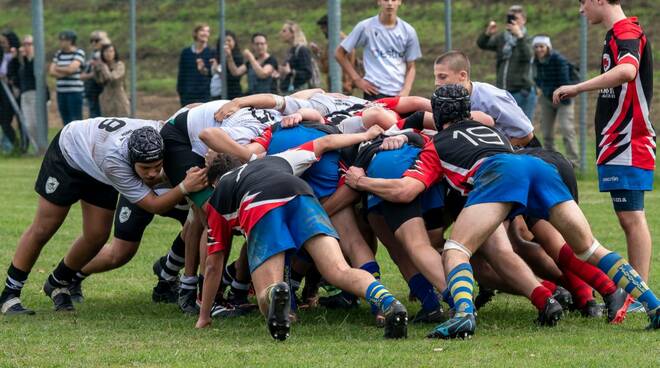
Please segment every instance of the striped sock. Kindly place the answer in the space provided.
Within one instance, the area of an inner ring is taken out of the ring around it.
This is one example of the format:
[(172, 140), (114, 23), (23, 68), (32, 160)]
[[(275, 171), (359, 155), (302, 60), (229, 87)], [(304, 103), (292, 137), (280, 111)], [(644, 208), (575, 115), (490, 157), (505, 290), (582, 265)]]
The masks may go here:
[(392, 303), (396, 300), (392, 294), (378, 281), (373, 281), (368, 287), (366, 291), (365, 298), (371, 305), (374, 305), (384, 313), (386, 312)]
[(21, 270), (17, 268), (11, 263), (7, 272), (7, 276), (5, 284), (5, 288), (0, 296), (0, 300), (9, 299), (9, 295), (10, 296), (20, 297), (21, 292), (24, 285), (27, 280), (29, 273)]
[[(359, 267), (361, 269), (373, 275), (376, 280), (380, 281), (380, 268), (378, 263), (374, 260), (366, 263)], [(378, 307), (372, 304), (371, 307), (371, 313), (375, 315), (378, 313)]]
[(653, 312), (660, 307), (660, 301), (649, 288), (636, 271), (632, 268), (628, 262), (615, 252), (611, 252), (599, 260), (598, 267), (606, 274), (621, 288), (640, 302), (648, 312)]
[(157, 276), (163, 280), (174, 281), (178, 275), (180, 270), (184, 267), (185, 243), (181, 237), (181, 233), (179, 233), (173, 242), (169, 251), (165, 257), (161, 257), (160, 262), (162, 269), (161, 274)]
[(79, 271), (73, 276), (72, 281), (74, 283), (79, 283), (86, 279), (89, 275), (90, 274), (86, 274), (81, 271)]
[(70, 268), (65, 264), (63, 258), (53, 272), (49, 275), (48, 280), (49, 283), (54, 286), (60, 288), (68, 286), (72, 281), (77, 271)]
[(563, 272), (569, 271), (575, 274), (589, 285), (594, 288), (597, 292), (603, 296), (608, 295), (616, 291), (617, 288), (615, 283), (602, 271), (598, 268), (577, 258), (569, 245), (565, 244), (560, 251), (557, 263), (562, 271)]
[(473, 295), (474, 283), (473, 271), (469, 263), (462, 263), (452, 269), (447, 278), (448, 282), (448, 288), (450, 291), (455, 307), (455, 316), (460, 317), (474, 313)]
[(430, 311), (436, 310), (439, 306), (439, 301), (434, 291), (433, 285), (420, 273), (418, 273), (411, 277), (408, 283), (411, 293), (421, 302), (423, 310)]
[(195, 274), (194, 276), (181, 275), (180, 280), (180, 288), (186, 290), (197, 290), (198, 278)]

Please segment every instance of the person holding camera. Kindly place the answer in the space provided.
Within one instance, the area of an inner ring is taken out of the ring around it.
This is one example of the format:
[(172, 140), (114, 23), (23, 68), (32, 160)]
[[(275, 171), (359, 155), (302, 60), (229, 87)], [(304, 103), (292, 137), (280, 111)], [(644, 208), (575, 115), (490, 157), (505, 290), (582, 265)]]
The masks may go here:
[(512, 5), (507, 14), (506, 30), (497, 34), (498, 25), (494, 20), (490, 21), (484, 33), (480, 35), (477, 41), (478, 47), (485, 50), (497, 52), (497, 60), (496, 64), (497, 76), (496, 86), (511, 93), (518, 104), (530, 120), (532, 120), (536, 103), (536, 95), (531, 75), (531, 61), (533, 53), (530, 41), (526, 29), (526, 15), (521, 5)]

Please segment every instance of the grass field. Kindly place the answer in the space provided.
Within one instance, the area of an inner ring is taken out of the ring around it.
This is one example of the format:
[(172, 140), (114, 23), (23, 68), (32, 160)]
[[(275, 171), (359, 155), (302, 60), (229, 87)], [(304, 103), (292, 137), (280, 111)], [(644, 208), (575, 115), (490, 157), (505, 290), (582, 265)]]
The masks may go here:
[[(256, 314), (238, 319), (215, 321), (213, 328), (201, 331), (193, 329), (195, 319), (181, 315), (174, 305), (151, 304), (150, 295), (155, 279), (151, 272), (151, 263), (165, 252), (178, 229), (171, 220), (157, 218), (147, 230), (142, 247), (132, 262), (119, 270), (90, 277), (84, 284), (86, 299), (74, 314), (54, 314), (51, 303), (40, 290), (46, 278), (80, 231), (81, 215), (76, 204), (59, 232), (44, 249), (23, 292), (23, 303), (37, 310), (37, 315), (13, 318), (0, 317), (0, 367), (126, 367), (196, 366), (251, 367), (331, 366), (336, 367), (514, 366), (537, 367), (557, 366), (574, 367), (658, 367), (660, 363), (660, 333), (645, 331), (646, 317), (640, 314), (630, 315), (623, 325), (611, 326), (600, 320), (586, 320), (575, 314), (567, 315), (556, 329), (538, 328), (532, 322), (537, 313), (526, 299), (500, 294), (480, 312), (477, 336), (470, 341), (436, 341), (423, 338), (433, 325), (414, 325), (409, 328), (409, 338), (404, 341), (383, 341), (382, 331), (372, 326), (372, 319), (366, 306), (349, 312), (318, 310), (300, 312), (301, 322), (293, 326), (291, 338), (285, 344), (271, 340), (261, 317)], [(18, 239), (33, 217), (37, 199), (32, 187), (41, 161), (36, 158), (0, 158), (0, 192), (4, 197), (0, 206), (0, 275), (3, 279)], [(581, 204), (601, 242), (619, 251), (625, 251), (624, 238), (610, 207), (608, 196), (597, 192), (593, 172), (589, 172), (580, 180)], [(384, 283), (400, 298), (407, 296), (407, 287), (382, 249), (377, 256), (383, 268)], [(647, 214), (656, 245), (660, 239), (660, 194), (656, 191), (646, 195)], [(659, 288), (660, 253), (655, 251), (651, 287)], [(406, 302), (411, 314), (417, 312), (420, 305)]]

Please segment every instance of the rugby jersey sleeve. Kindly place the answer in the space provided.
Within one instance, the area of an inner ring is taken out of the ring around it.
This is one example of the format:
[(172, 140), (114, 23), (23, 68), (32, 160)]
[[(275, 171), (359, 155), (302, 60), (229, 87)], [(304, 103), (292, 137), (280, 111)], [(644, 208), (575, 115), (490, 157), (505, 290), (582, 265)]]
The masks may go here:
[(146, 197), (146, 196), (153, 191), (137, 176), (129, 165), (123, 161), (114, 157), (110, 156), (103, 161), (102, 170), (105, 175), (115, 189), (132, 203), (137, 203)]
[(252, 142), (257, 143), (262, 146), (267, 152), (272, 139), (272, 126), (270, 126), (263, 131), (261, 135), (253, 139)]
[(284, 159), (288, 162), (292, 169), (292, 174), (296, 176), (300, 176), (312, 165), (318, 161), (322, 157), (317, 157), (314, 151), (314, 141), (310, 141), (301, 145), (283, 152), (273, 155)]
[(206, 204), (208, 229), (207, 242), (207, 253), (208, 255), (229, 249), (231, 245), (232, 236), (233, 236), (231, 227), (228, 221), (209, 203)]
[(614, 38), (614, 45), (617, 49), (614, 53), (617, 65), (624, 64), (631, 64), (637, 69), (639, 69), (639, 61), (641, 58), (641, 38), (643, 35), (643, 31), (639, 25), (627, 19), (626, 21), (616, 23), (613, 28)]
[(418, 111), (409, 116), (404, 119), (397, 120), (396, 126), (401, 130), (408, 129), (412, 129), (418, 131), (422, 131), (424, 128), (424, 121), (425, 111)]
[(413, 164), (403, 175), (403, 177), (410, 177), (421, 181), (427, 189), (437, 182), (442, 178), (443, 171), (438, 154), (435, 147), (434, 141), (430, 140), (424, 147)]
[(366, 36), (366, 28), (368, 19), (362, 21), (358, 23), (348, 36), (340, 43), (340, 46), (349, 53), (355, 49), (356, 47), (360, 47), (365, 45), (367, 37)]

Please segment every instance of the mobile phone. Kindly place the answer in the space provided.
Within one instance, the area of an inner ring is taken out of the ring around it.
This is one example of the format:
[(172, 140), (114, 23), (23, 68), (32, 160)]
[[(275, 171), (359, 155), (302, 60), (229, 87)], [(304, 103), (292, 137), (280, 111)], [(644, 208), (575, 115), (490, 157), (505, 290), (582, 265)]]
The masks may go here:
[(507, 23), (509, 24), (513, 24), (516, 19), (516, 15), (514, 14), (507, 14)]

